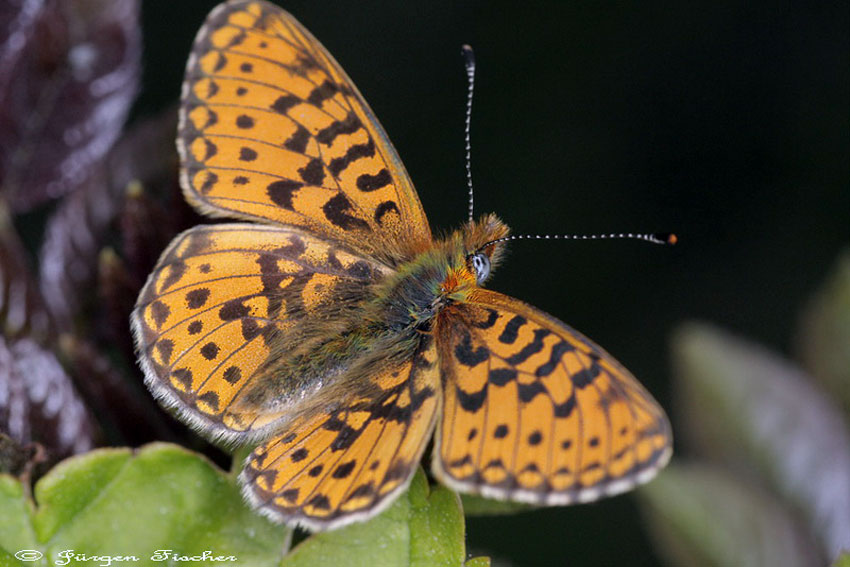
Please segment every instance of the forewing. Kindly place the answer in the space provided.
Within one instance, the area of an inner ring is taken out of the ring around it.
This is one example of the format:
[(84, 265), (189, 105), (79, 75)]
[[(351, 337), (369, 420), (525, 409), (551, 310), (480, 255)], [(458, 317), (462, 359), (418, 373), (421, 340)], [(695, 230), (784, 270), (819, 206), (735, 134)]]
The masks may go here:
[(306, 412), (287, 426), (278, 436), (255, 449), (248, 459), (240, 478), (243, 484), (243, 492), (256, 508), (273, 519), (318, 530), (328, 529), (370, 517), (385, 508), (397, 493), (406, 487), (419, 461), (433, 429), (440, 397), (439, 372), (433, 339), (423, 335), (421, 346), (413, 357), (403, 362), (365, 365), (359, 392), (340, 396), (333, 395), (332, 390), (321, 393), (324, 411)]
[(584, 502), (625, 491), (653, 477), (668, 461), (672, 448), (671, 428), (662, 409), (632, 375), (601, 348), (565, 324), (524, 303), (492, 291), (478, 289), (469, 303), (459, 305), (438, 324), (438, 337), (444, 385), (444, 410), (436, 437), (433, 465), (435, 475), (454, 489), (492, 497), (548, 505)]
[(240, 395), (270, 361), (280, 357), (307, 320), (322, 319), (341, 307), (339, 290), (345, 289), (345, 296), (356, 301), (356, 292), (384, 276), (389, 269), (319, 238), (288, 228), (245, 224), (222, 224), (195, 227), (178, 236), (163, 254), (139, 296), (132, 320), (139, 356), (149, 388), (168, 406), (174, 407), (185, 420), (209, 436), (234, 441), (257, 435), (282, 415), (248, 403), (239, 403)]
[(198, 35), (189, 58), (183, 90), (178, 141), (183, 164), (182, 181), (187, 198), (205, 213), (302, 227), (347, 244), (354, 249), (383, 258), (402, 259), (431, 239), (430, 229), (414, 187), (387, 136), (355, 86), (321, 44), (289, 14), (274, 5), (260, 1), (236, 1), (220, 5), (210, 15)]

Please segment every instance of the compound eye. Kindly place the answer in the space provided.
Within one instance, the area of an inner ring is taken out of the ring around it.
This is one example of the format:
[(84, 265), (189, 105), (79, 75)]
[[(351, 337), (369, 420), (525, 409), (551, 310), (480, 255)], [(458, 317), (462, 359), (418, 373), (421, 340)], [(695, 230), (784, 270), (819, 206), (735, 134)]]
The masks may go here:
[(476, 276), (477, 283), (480, 284), (484, 282), (489, 276), (491, 267), (489, 257), (483, 253), (477, 253), (472, 255), (471, 260), (471, 264)]

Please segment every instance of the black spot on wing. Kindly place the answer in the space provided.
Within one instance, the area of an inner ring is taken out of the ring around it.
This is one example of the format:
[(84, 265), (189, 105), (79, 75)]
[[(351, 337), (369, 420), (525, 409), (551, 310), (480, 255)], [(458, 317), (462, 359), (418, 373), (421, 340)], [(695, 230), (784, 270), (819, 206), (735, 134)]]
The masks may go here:
[(300, 258), (302, 254), (306, 251), (306, 245), (302, 239), (295, 235), (289, 235), (289, 244), (277, 248), (275, 252), (287, 258)]
[(543, 341), (551, 332), (545, 329), (538, 329), (534, 331), (534, 338), (532, 342), (524, 346), (520, 351), (506, 359), (507, 363), (513, 366), (523, 363), (529, 358), (542, 350), (544, 345)]
[(561, 341), (552, 347), (549, 361), (537, 368), (535, 372), (537, 377), (545, 377), (551, 374), (560, 362), (564, 354), (575, 349), (565, 341)]
[(487, 396), (486, 385), (481, 391), (469, 393), (457, 386), (455, 386), (456, 392), (460, 406), (465, 410), (469, 412), (475, 413), (482, 407)]
[(564, 402), (559, 404), (554, 404), (554, 413), (555, 417), (560, 418), (565, 418), (570, 416), (576, 405), (576, 398), (574, 394)]
[(348, 449), (361, 434), (361, 430), (355, 429), (336, 416), (333, 416), (324, 423), (324, 429), (337, 432), (337, 435), (330, 445), (331, 451), (338, 451)]
[(485, 309), (488, 313), (487, 319), (483, 321), (478, 321), (473, 323), (473, 327), (474, 326), (480, 329), (488, 329), (494, 326), (499, 317), (499, 313), (495, 310), (491, 309)]
[(535, 397), (540, 394), (545, 394), (547, 390), (540, 382), (533, 382), (526, 384), (518, 383), (518, 391), (521, 402), (529, 402)]
[(193, 377), (191, 370), (187, 368), (179, 368), (172, 371), (171, 376), (184, 386), (184, 389), (187, 389), (191, 388)]
[(206, 288), (198, 288), (200, 289), (195, 289), (188, 292), (185, 297), (187, 305), (190, 309), (197, 309), (204, 306), (210, 294), (210, 290)]
[(155, 322), (158, 327), (161, 327), (167, 319), (170, 314), (170, 309), (167, 304), (160, 301), (154, 301), (150, 307), (151, 311), (151, 315)]
[(214, 66), (214, 71), (219, 71), (223, 69), (227, 62), (227, 59), (221, 52), (217, 53), (218, 57)]
[(201, 347), (200, 351), (203, 357), (208, 360), (214, 360), (217, 356), (220, 351), (220, 349), (216, 343), (212, 342), (209, 342)]
[(243, 114), (238, 116), (236, 120), (236, 126), (241, 129), (248, 129), (252, 128), (255, 124), (254, 119), (247, 115)]
[(321, 85), (313, 89), (309, 95), (308, 94), (307, 102), (316, 106), (321, 106), (324, 101), (333, 97), (339, 90), (336, 84), (327, 79), (321, 84)]
[(348, 501), (360, 498), (372, 496), (375, 494), (375, 490), (374, 486), (372, 482), (368, 482), (360, 485), (356, 488), (347, 496), (346, 501)]
[(163, 363), (168, 364), (173, 351), (174, 344), (172, 340), (166, 339), (162, 339), (156, 342), (155, 348), (158, 352)]
[(299, 488), (290, 488), (281, 492), (281, 497), (285, 500), (290, 503), (294, 503), (298, 498), (299, 492)]
[(370, 229), (368, 223), (361, 219), (348, 214), (348, 211), (353, 210), (353, 206), (344, 194), (339, 193), (324, 204), (322, 209), (328, 221), (337, 226), (345, 230), (352, 230), (357, 229), (369, 231)]
[(236, 366), (230, 366), (224, 371), (223, 376), (224, 380), (231, 384), (235, 384), (240, 380), (242, 376), (241, 369)]
[(371, 157), (375, 155), (375, 146), (371, 137), (368, 142), (349, 147), (344, 156), (332, 159), (328, 167), (334, 177), (338, 177), (352, 162), (363, 157)]
[(376, 207), (374, 215), (375, 220), (378, 225), (382, 225), (384, 215), (394, 210), (396, 214), (401, 215), (400, 211), (397, 205), (394, 201), (389, 200), (381, 203)]
[(271, 109), (281, 114), (285, 114), (293, 107), (302, 102), (298, 97), (291, 95), (284, 95), (277, 98), (271, 106)]
[(467, 332), (464, 336), (462, 341), (455, 347), (455, 358), (462, 364), (469, 367), (473, 367), (485, 361), (489, 358), (489, 350), (484, 346), (473, 349), (471, 339), (471, 335)]
[(218, 149), (216, 145), (212, 142), (210, 140), (204, 139), (204, 146), (205, 144), (204, 152), (204, 156), (201, 161), (206, 161), (216, 155)]
[(209, 406), (214, 411), (219, 411), (219, 398), (217, 394), (211, 390), (200, 395), (197, 399), (202, 402)]
[(248, 147), (240, 147), (239, 161), (245, 161), (250, 162), (256, 160), (258, 156), (257, 152), (253, 149)]
[(249, 318), (243, 318), (241, 322), (241, 332), (243, 337), (246, 341), (250, 341), (257, 337), (264, 329), (260, 326), (255, 319)]
[(523, 316), (515, 315), (505, 326), (502, 332), (498, 338), (499, 341), (505, 344), (513, 344), (517, 338), (519, 329), (528, 322)]
[(176, 283), (180, 281), (187, 270), (186, 264), (182, 260), (178, 260), (172, 262), (169, 266), (168, 276), (163, 281), (160, 288), (160, 292), (162, 292), (169, 288)]
[(403, 461), (396, 461), (395, 463), (391, 464), (384, 476), (382, 484), (395, 480), (402, 479), (408, 476), (412, 469), (410, 463)]
[(336, 479), (340, 479), (347, 478), (351, 473), (356, 465), (356, 460), (351, 460), (339, 465), (332, 473), (332, 477)]
[(330, 502), (327, 497), (321, 494), (315, 494), (306, 504), (307, 506), (311, 506), (318, 510), (329, 510), (331, 507)]
[(207, 82), (207, 91), (204, 98), (208, 100), (214, 97), (219, 91), (219, 85), (215, 81), (211, 80)]
[(224, 321), (230, 321), (244, 317), (249, 314), (250, 309), (243, 304), (241, 299), (235, 299), (227, 302), (223, 305), (219, 312), (220, 319)]
[(206, 171), (205, 174), (205, 178), (202, 184), (199, 189), (202, 194), (207, 195), (212, 189), (219, 180), (218, 176), (212, 171)]
[(576, 388), (582, 389), (590, 385), (593, 381), (601, 372), (600, 366), (594, 361), (590, 365), (590, 366), (577, 372), (571, 376), (571, 380)]
[(449, 468), (459, 468), (472, 463), (472, 459), (470, 454), (467, 454), (462, 457), (448, 462), (447, 464)]
[(297, 181), (284, 179), (275, 181), (271, 183), (267, 186), (266, 191), (269, 197), (275, 204), (288, 210), (293, 210), (293, 198), (296, 191), (305, 185)]
[(392, 181), (391, 175), (387, 169), (383, 167), (380, 172), (374, 175), (364, 173), (359, 176), (356, 181), (356, 185), (360, 191), (369, 192), (377, 190), (389, 185)]
[(246, 39), (247, 35), (244, 30), (238, 33), (231, 38), (226, 45), (225, 48), (234, 47), (239, 45), (243, 43)]
[(352, 111), (341, 121), (336, 121), (319, 131), (316, 136), (317, 141), (324, 145), (330, 146), (338, 136), (346, 134), (351, 134), (359, 130), (362, 126), (358, 117)]
[(298, 128), (295, 133), (290, 136), (284, 143), (284, 147), (289, 150), (301, 154), (305, 154), (310, 137), (309, 131), (303, 126), (299, 124)]
[(322, 162), (319, 158), (313, 158), (307, 165), (299, 169), (298, 172), (304, 182), (310, 185), (321, 186), (325, 176), (324, 164)]
[(505, 368), (491, 369), (487, 377), (489, 382), (497, 386), (503, 386), (517, 378), (517, 372), (515, 369)]

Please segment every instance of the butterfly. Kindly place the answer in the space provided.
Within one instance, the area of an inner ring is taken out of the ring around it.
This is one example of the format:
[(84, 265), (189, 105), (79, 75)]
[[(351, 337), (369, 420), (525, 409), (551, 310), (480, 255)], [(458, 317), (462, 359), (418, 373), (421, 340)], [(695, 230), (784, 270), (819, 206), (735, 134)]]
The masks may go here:
[(255, 446), (238, 477), (245, 497), (259, 511), (277, 521), (314, 530), (333, 529), (380, 513), (405, 489), (433, 437), (432, 475), (456, 491), (541, 505), (585, 502), (622, 492), (652, 478), (671, 457), (671, 429), (662, 409), (627, 370), (582, 334), (526, 303), (482, 287), (504, 254), (509, 228), (493, 214), (482, 215), (443, 239), (435, 239), (410, 178), (385, 133), (353, 83), (320, 43), (287, 12), (262, 0), (234, 0), (214, 8), (198, 34), (189, 57), (182, 94), (177, 144), (181, 158), (181, 183), (186, 199), (203, 214), (239, 221), (197, 226), (177, 236), (163, 253), (140, 294), (131, 319), (140, 363), (152, 394), (203, 435), (225, 444)]

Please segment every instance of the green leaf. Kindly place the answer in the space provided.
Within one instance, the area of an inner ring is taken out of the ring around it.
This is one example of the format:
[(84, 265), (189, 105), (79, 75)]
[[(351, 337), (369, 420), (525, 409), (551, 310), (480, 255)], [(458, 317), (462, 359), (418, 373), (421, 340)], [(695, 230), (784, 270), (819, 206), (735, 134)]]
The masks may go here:
[(847, 426), (835, 405), (816, 388), (809, 377), (786, 361), (760, 348), (705, 325), (692, 324), (679, 329), (674, 340), (674, 360), (678, 379), (676, 385), (679, 391), (682, 430), (693, 446), (704, 456), (732, 467), (736, 472), (753, 476), (757, 484), (767, 484), (802, 513), (808, 521), (810, 531), (818, 537), (825, 557), (834, 557), (841, 549), (850, 547), (850, 437)]
[[(256, 567), (277, 565), (288, 547), (289, 531), (260, 517), (244, 504), (236, 486), (227, 476), (202, 457), (177, 446), (153, 443), (135, 452), (125, 449), (103, 449), (70, 459), (58, 465), (35, 485), (37, 510), (24, 497), (21, 485), (9, 477), (0, 477), (0, 554), (12, 555), (23, 548), (43, 552), (46, 565), (61, 559), (60, 552), (72, 549), (76, 554), (137, 556), (140, 564), (147, 564), (158, 550), (169, 550), (175, 554), (200, 557), (206, 552), (219, 557), (235, 557), (236, 561), (204, 561), (205, 565), (218, 564)], [(71, 561), (70, 565), (87, 565), (91, 562)]]
[(29, 508), (22, 484), (16, 479), (9, 475), (0, 475), (0, 526), (0, 565), (18, 565), (13, 557), (14, 553), (22, 549), (35, 549), (37, 546), (35, 534), (32, 529), (29, 519)]
[(413, 478), (409, 490), (385, 511), (367, 522), (355, 524), (330, 532), (317, 533), (296, 546), (282, 563), (282, 567), (344, 566), (349, 567), (429, 567), (446, 566), (456, 567), (463, 564), (465, 558), (464, 523), (459, 499), (455, 493), (442, 486), (430, 487), (421, 468)]
[(842, 552), (836, 559), (832, 564), (832, 567), (850, 567), (850, 552)]
[(489, 557), (484, 557), (480, 556), (480, 557), (471, 558), (465, 562), (464, 567), (490, 567), (491, 562)]
[(810, 371), (843, 407), (845, 415), (850, 416), (850, 250), (845, 250), (840, 256), (833, 271), (820, 290), (815, 293), (804, 311), (797, 335), (798, 348), (805, 367)]
[(823, 564), (814, 541), (798, 529), (792, 517), (769, 493), (741, 482), (730, 474), (699, 465), (684, 466), (674, 464), (637, 492), (645, 506), (641, 509), (647, 516), (651, 533), (658, 543), (657, 547), (666, 557), (671, 565), (696, 566), (730, 566), (741, 567), (770, 565), (774, 567), (791, 567)]

